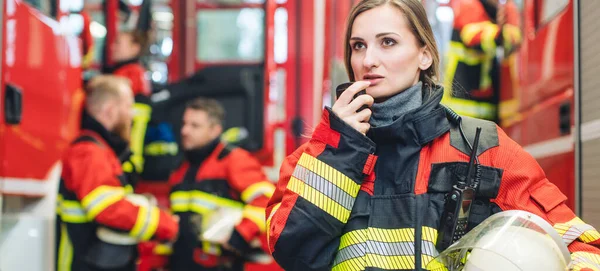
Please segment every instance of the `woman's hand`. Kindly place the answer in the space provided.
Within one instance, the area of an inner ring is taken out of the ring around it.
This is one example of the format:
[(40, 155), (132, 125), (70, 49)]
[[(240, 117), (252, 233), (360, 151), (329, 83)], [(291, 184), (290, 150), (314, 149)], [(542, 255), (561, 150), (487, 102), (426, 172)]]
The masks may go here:
[(374, 98), (367, 94), (360, 95), (353, 100), (353, 97), (359, 92), (367, 88), (371, 83), (367, 81), (358, 81), (347, 88), (340, 96), (334, 104), (332, 108), (333, 112), (346, 123), (364, 135), (367, 133), (370, 128), (369, 120), (373, 112), (368, 108), (357, 112), (363, 105), (367, 105), (369, 107), (374, 103)]

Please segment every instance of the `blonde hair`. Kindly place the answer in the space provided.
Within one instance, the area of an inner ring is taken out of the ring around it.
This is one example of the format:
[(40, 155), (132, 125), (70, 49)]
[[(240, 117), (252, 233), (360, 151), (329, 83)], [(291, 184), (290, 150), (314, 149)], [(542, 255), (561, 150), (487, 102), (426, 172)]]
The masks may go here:
[(123, 96), (123, 86), (127, 87), (128, 89), (132, 88), (129, 80), (123, 77), (111, 75), (100, 75), (93, 78), (87, 83), (85, 91), (86, 93), (86, 107), (91, 110), (96, 110), (103, 106), (107, 101), (112, 100), (120, 100)]
[(429, 89), (433, 86), (438, 84), (440, 64), (440, 59), (437, 47), (431, 26), (428, 21), (426, 13), (422, 3), (418, 0), (362, 0), (352, 10), (347, 22), (344, 46), (345, 53), (344, 60), (348, 76), (351, 81), (356, 81), (355, 76), (351, 66), (351, 57), (352, 51), (350, 45), (351, 32), (353, 24), (357, 16), (366, 11), (384, 5), (389, 4), (397, 8), (403, 13), (409, 24), (410, 29), (417, 40), (419, 46), (425, 46), (430, 53), (432, 58), (432, 63), (429, 68), (421, 72), (420, 79)]

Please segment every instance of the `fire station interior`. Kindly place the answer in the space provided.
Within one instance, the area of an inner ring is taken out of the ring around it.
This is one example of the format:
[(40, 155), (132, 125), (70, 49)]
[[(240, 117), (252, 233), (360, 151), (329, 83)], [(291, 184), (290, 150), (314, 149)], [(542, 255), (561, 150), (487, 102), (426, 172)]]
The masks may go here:
[[(164, 160), (145, 155), (145, 167), (134, 191), (154, 196), (160, 208), (169, 210), (169, 176), (182, 162), (181, 140), (182, 118), (187, 102), (198, 97), (212, 98), (220, 102), (226, 110), (222, 140), (249, 151), (261, 164), (271, 183), (276, 184), (283, 159), (308, 140), (319, 122), (323, 108), (335, 103), (335, 87), (349, 80), (344, 65), (345, 24), (352, 8), (360, 0), (4, 0), (0, 5), (1, 96), (0, 102), (0, 267), (2, 271), (31, 271), (54, 270), (56, 254), (56, 204), (64, 152), (79, 133), (85, 83), (104, 72), (113, 63), (110, 47), (123, 29), (143, 29), (150, 39), (139, 60), (145, 70), (144, 79), (152, 86), (148, 101), (152, 109), (147, 130), (167, 133), (166, 139), (177, 146)], [(567, 197), (566, 203), (584, 222), (600, 228), (600, 90), (600, 50), (598, 46), (600, 1), (594, 0), (421, 0), (432, 28), (441, 57), (441, 83), (447, 78), (453, 52), (453, 30), (458, 19), (455, 7), (459, 1), (494, 2), (497, 8), (512, 5), (514, 24), (519, 41), (510, 49), (499, 47), (493, 54), (491, 99), (473, 98), (476, 102), (461, 110), (461, 103), (447, 104), (459, 114), (476, 115), (491, 106), (496, 112), (493, 121), (539, 163), (548, 178)], [(169, 270), (155, 262), (165, 255), (143, 255), (138, 260), (138, 270)], [(283, 270), (273, 262), (268, 266), (249, 266), (245, 270)], [(463, 76), (473, 78), (486, 76), (480, 71), (472, 70)], [(147, 132), (144, 143), (149, 145), (151, 135)]]

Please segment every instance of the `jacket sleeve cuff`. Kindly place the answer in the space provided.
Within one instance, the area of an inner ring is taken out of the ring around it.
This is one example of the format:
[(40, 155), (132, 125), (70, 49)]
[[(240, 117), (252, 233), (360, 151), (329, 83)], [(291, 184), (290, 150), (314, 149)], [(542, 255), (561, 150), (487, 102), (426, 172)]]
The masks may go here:
[(176, 236), (179, 229), (178, 222), (171, 216), (165, 212), (161, 210), (160, 212), (159, 223), (155, 235), (156, 238), (163, 241), (168, 241), (173, 240)]
[(356, 149), (357, 151), (367, 153), (374, 153), (376, 145), (372, 140), (355, 129), (346, 123), (334, 113), (330, 107), (325, 107), (324, 111), (323, 111), (321, 123), (329, 126), (329, 128), (339, 133), (344, 141), (351, 147)]

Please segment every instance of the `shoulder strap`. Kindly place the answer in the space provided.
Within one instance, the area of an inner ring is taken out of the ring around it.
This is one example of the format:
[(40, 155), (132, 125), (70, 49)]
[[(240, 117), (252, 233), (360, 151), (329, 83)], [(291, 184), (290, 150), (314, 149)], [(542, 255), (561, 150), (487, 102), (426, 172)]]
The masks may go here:
[(482, 127), (481, 134), (477, 151), (477, 156), (479, 156), (486, 151), (499, 145), (498, 133), (496, 124), (493, 122), (475, 118), (460, 116), (461, 120), (459, 124), (454, 124), (450, 131), (450, 145), (470, 156), (471, 150), (467, 144), (460, 131), (460, 127), (462, 124), (463, 131), (467, 141), (472, 143), (475, 137), (476, 127)]

